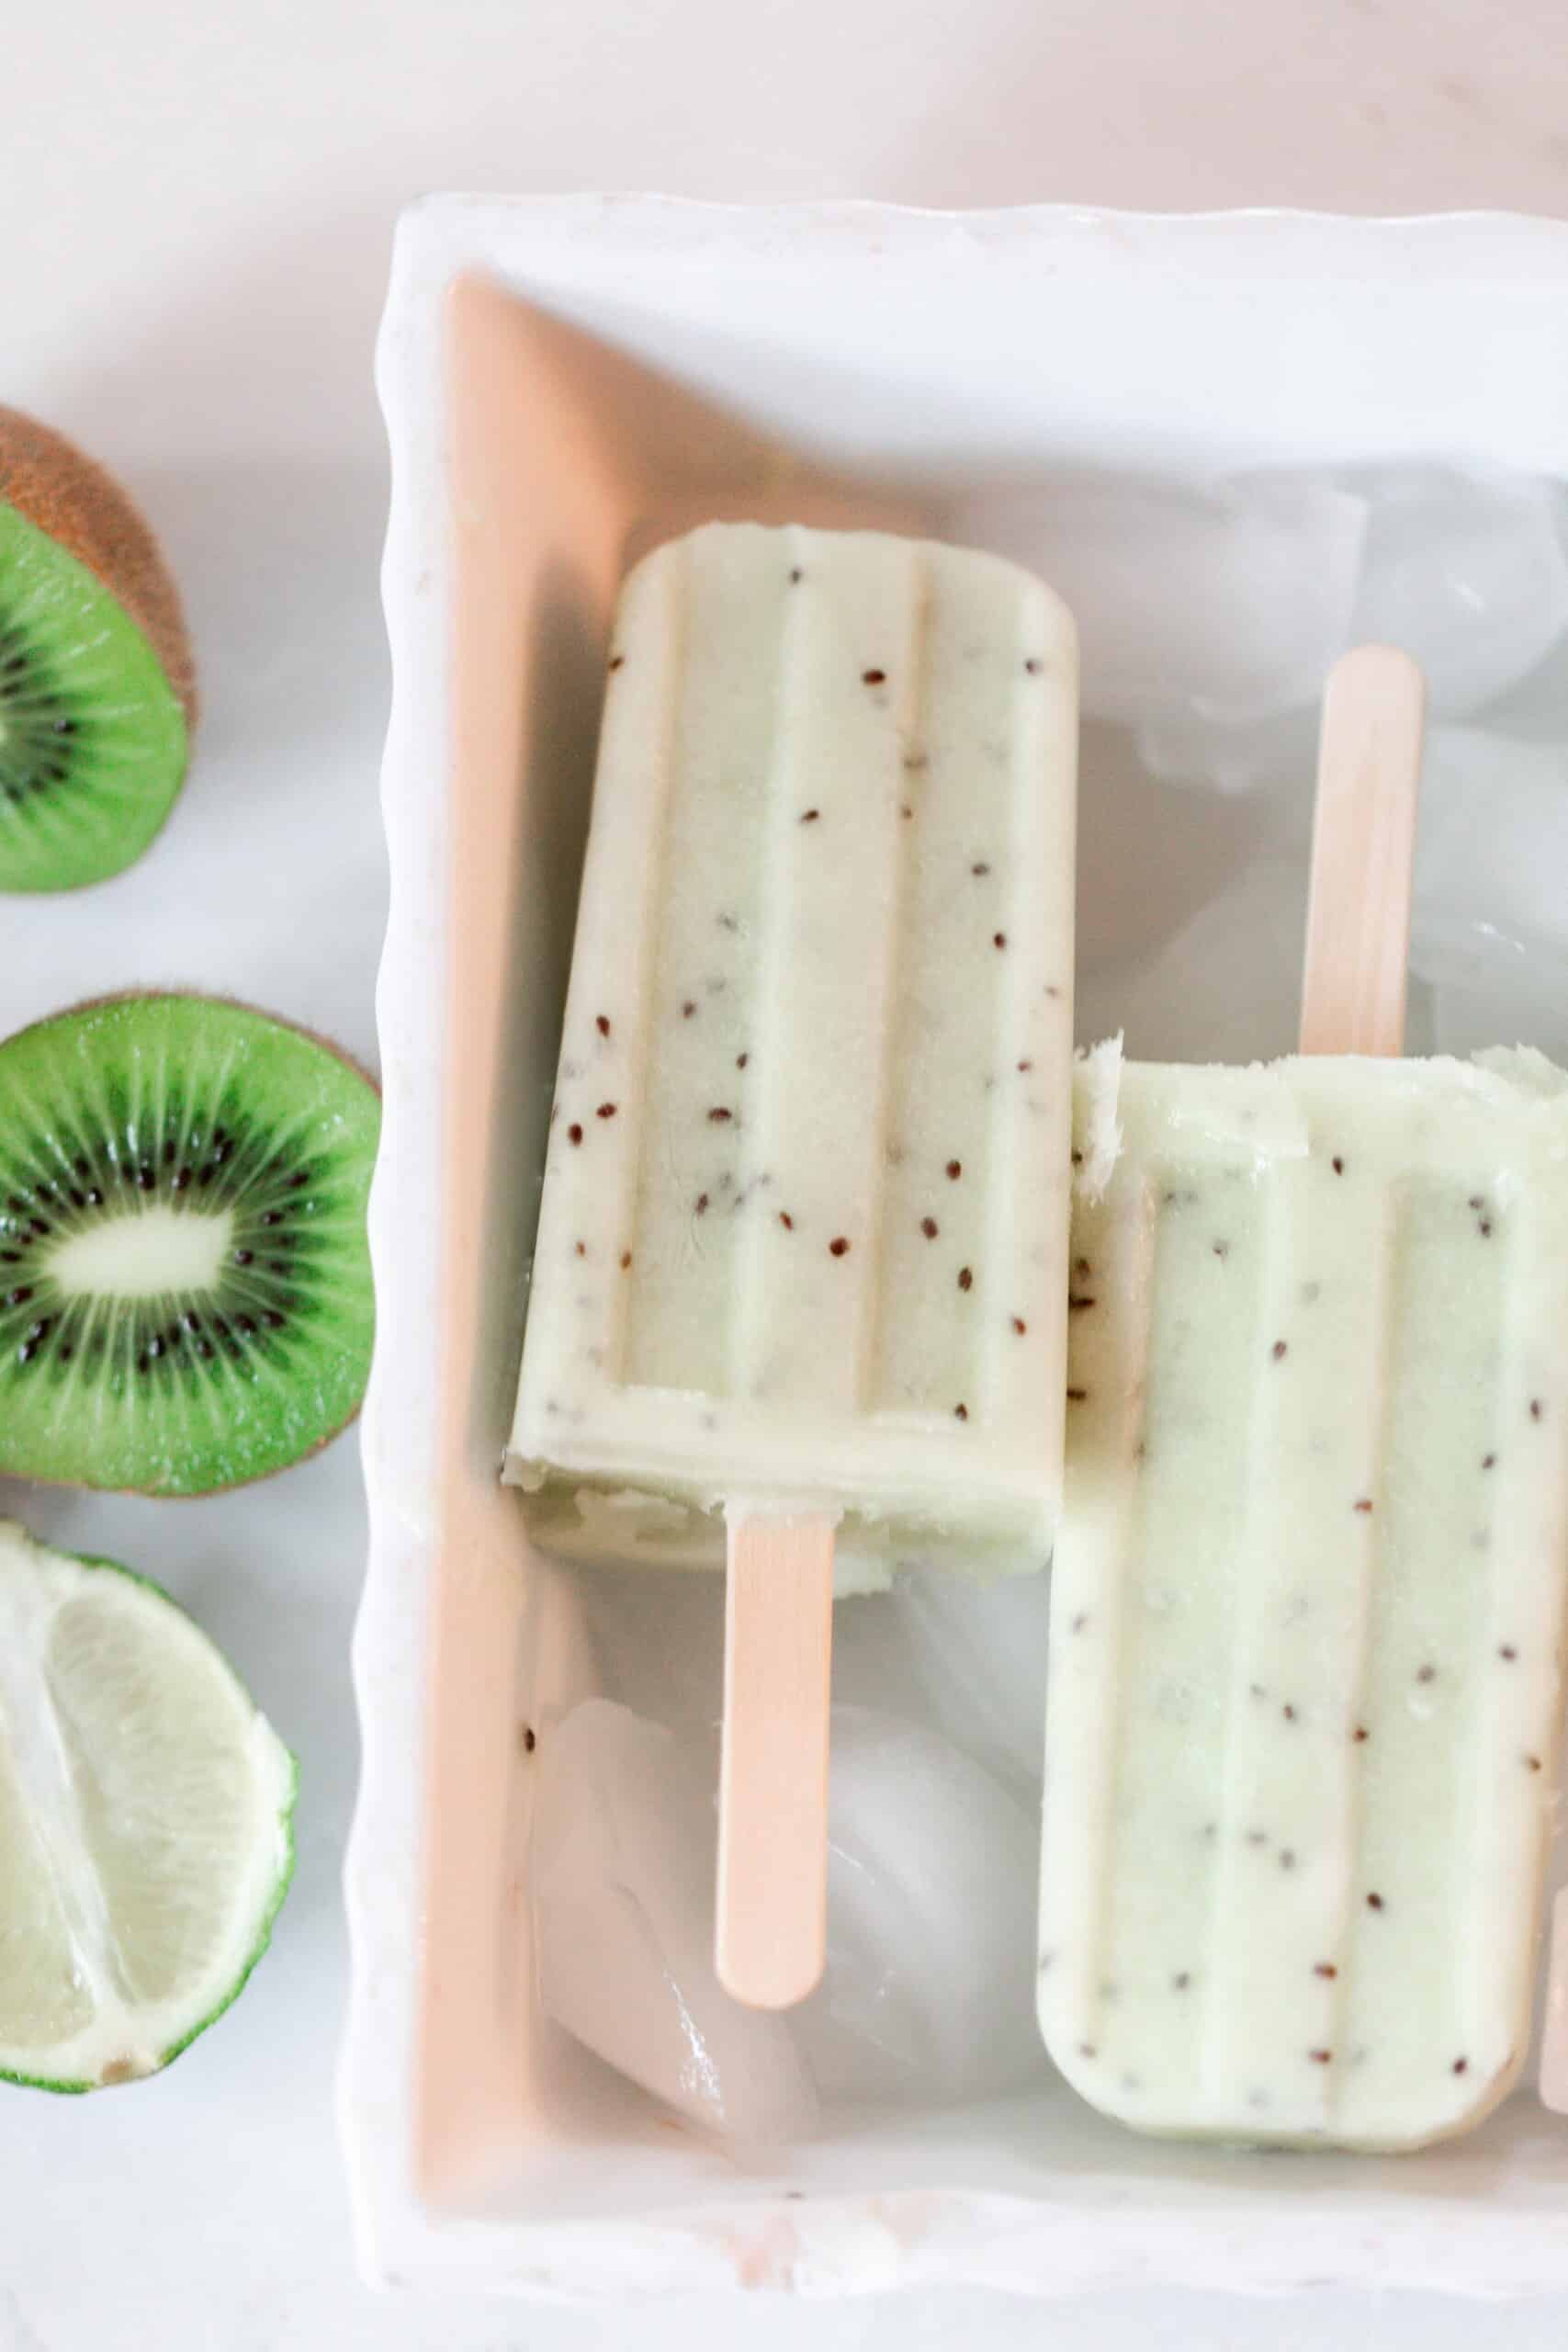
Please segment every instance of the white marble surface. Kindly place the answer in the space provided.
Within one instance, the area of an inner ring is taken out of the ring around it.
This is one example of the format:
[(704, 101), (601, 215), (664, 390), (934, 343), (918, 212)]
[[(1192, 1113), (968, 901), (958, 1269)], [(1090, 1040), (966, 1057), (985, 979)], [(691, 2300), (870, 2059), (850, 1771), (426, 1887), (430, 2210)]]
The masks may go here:
[[(1404, 210), (1489, 203), (1568, 212), (1568, 150), (1555, 0), (1517, 0), (1501, 15), (1472, 0), (988, 0), (922, 11), (898, 0), (488, 0), (253, 1), (242, 17), (171, 0), (85, 0), (21, 16), (6, 28), (7, 132), (0, 144), (0, 257), (6, 297), (0, 395), (51, 415), (125, 471), (163, 530), (188, 592), (207, 683), (207, 718), (194, 779), (164, 840), (131, 876), (76, 900), (6, 901), (0, 922), (0, 1029), (102, 988), (151, 979), (231, 989), (330, 1029), (367, 1057), (383, 882), (374, 790), (385, 692), (377, 591), (383, 464), (368, 365), (393, 212), (422, 187), (655, 187), (709, 196), (871, 195), (947, 204), (1051, 197), (1180, 207), (1275, 200)], [(808, 2311), (779, 2303), (588, 2314), (373, 2297), (355, 2282), (329, 2107), (345, 1972), (336, 1877), (356, 1765), (345, 1654), (364, 1541), (354, 1443), (247, 1496), (182, 1506), (0, 1494), (63, 1541), (116, 1553), (164, 1577), (226, 1645), (302, 1759), (299, 1872), (271, 1956), (243, 2003), (164, 2079), (86, 2103), (11, 2094), (0, 2107), (0, 2352), (251, 2352), (279, 2346), (464, 2352), (735, 2342), (750, 2347), (987, 2345), (1431, 2347), (1468, 2345), (1478, 2315), (1430, 2299), (1315, 2298), (1280, 2310), (1140, 2290), (1047, 2311), (961, 2292)], [(1561, 2346), (1568, 2311), (1524, 2305), (1486, 2323), (1500, 2346)]]

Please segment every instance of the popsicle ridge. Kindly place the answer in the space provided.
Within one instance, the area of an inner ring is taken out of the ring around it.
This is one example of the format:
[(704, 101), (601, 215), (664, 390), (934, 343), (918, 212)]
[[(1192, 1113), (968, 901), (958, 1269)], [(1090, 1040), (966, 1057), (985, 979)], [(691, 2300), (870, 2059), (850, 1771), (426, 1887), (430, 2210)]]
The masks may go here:
[(1046, 589), (998, 558), (873, 534), (711, 525), (647, 557), (627, 581), (614, 634), (601, 753), (508, 1475), (530, 1491), (540, 1539), (576, 1556), (722, 1566), (724, 1498), (737, 1492), (837, 1519), (840, 1589), (886, 1582), (901, 1558), (995, 1572), (1043, 1565), (1056, 1511), (1066, 1313), (1060, 1278), (1069, 1100), (1076, 650), (1070, 619)]

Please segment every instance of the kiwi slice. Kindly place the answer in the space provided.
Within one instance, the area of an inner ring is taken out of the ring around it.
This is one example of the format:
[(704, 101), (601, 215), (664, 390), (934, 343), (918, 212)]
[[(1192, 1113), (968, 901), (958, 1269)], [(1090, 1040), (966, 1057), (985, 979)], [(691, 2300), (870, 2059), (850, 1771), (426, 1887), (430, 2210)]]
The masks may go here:
[(192, 662), (177, 592), (148, 526), (112, 478), (62, 436), (17, 412), (0, 407), (0, 890), (46, 891), (85, 887), (119, 872), (141, 854), (163, 824), (183, 781), (196, 707)]
[(207, 1493), (271, 1474), (318, 1448), (356, 1413), (367, 1377), (374, 1322), (365, 1210), (379, 1126), (379, 1097), (370, 1079), (322, 1040), (250, 1008), (198, 996), (146, 993), (92, 1002), (41, 1022), (0, 1045), (0, 1474), (172, 1497)]

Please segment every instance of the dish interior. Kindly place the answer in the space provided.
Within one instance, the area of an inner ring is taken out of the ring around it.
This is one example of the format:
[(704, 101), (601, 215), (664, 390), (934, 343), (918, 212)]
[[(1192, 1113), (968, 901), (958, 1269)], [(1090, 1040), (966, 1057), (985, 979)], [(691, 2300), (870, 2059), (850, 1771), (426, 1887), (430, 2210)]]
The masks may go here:
[[(966, 2191), (1071, 2211), (1144, 2200), (1242, 2227), (1254, 2200), (1289, 2201), (1308, 2240), (1351, 2186), (1362, 2218), (1414, 2206), (1434, 2216), (1562, 2200), (1568, 2136), (1524, 2090), (1473, 2137), (1414, 2159), (1272, 2158), (1148, 2143), (1099, 2118), (1042, 2064), (1027, 2094), (989, 2103), (831, 2110), (811, 2146), (739, 2160), (671, 2120), (543, 2019), (534, 1996), (527, 1874), (534, 1759), (551, 1725), (603, 1680), (580, 1578), (529, 1549), (517, 1497), (496, 1476), (512, 1409), (610, 619), (618, 580), (637, 553), (703, 518), (728, 515), (927, 531), (1030, 559), (1028, 517), (1073, 500), (1194, 494), (1258, 473), (1311, 484), (1396, 468), (1563, 476), (1568, 401), (1517, 380), (1542, 332), (1534, 293), (1494, 281), (1459, 237), (1450, 273), (1390, 263), (1382, 292), (1337, 273), (1289, 222), (1239, 235), (1224, 267), (1172, 273), (1133, 222), (1077, 242), (1060, 267), (1005, 220), (881, 240), (868, 213), (797, 243), (715, 229), (710, 239), (596, 233), (591, 218), (560, 234), (473, 242), (440, 314), (452, 631), (444, 931), (446, 982), (434, 1515), (419, 1540), (430, 1566), (422, 1962), (417, 1995), (416, 2179), (432, 2208), (487, 2220), (663, 2219), (780, 2198)], [(1224, 794), (1156, 776), (1127, 727), (1089, 717), (1081, 778), (1079, 1039), (1126, 1018), (1132, 1051), (1236, 1058), (1291, 1047), (1310, 782), (1311, 716), (1273, 711), (1273, 771), (1258, 788)], [(1145, 966), (1262, 865), (1272, 877), (1239, 982), (1177, 1035), (1168, 985), (1138, 983)], [(1432, 1044), (1435, 998), (1416, 985), (1410, 1046)]]

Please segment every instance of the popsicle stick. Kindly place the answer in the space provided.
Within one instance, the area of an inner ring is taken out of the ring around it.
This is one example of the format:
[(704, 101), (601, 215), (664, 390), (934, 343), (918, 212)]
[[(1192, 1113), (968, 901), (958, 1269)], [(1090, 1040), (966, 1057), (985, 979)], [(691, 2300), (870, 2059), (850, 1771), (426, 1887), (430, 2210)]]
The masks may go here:
[(1411, 657), (1391, 646), (1365, 645), (1344, 654), (1328, 676), (1322, 716), (1300, 1032), (1301, 1053), (1397, 1056), (1404, 1049), (1412, 877), (1425, 702), (1424, 675)]
[(773, 1517), (737, 1510), (728, 1519), (725, 1689), (719, 1813), (716, 1962), (719, 1981), (734, 1997), (752, 2007), (778, 2010), (804, 2000), (820, 1979), (825, 1960), (827, 1798), (834, 1546), (833, 1521), (827, 1516)]

